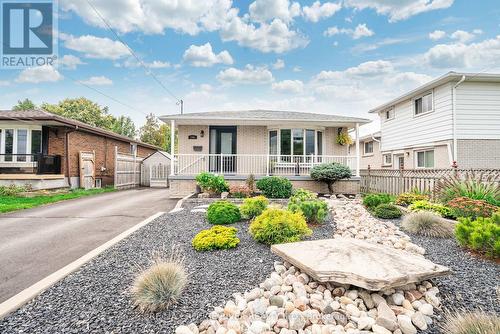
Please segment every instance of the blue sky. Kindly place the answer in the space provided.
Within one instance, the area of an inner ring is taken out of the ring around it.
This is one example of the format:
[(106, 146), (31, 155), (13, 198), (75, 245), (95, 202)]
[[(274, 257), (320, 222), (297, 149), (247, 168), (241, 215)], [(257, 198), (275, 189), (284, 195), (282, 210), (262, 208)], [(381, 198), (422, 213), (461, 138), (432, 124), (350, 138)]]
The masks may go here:
[[(213, 0), (197, 1), (156, 0), (90, 0), (97, 10), (139, 56), (175, 97), (184, 99), (186, 112), (217, 110), (268, 108), (328, 113), (374, 118), (366, 113), (371, 108), (451, 70), (500, 72), (500, 7), (497, 0), (468, 1), (464, 0), (371, 0), (313, 1), (264, 0), (248, 1)], [(55, 67), (0, 71), (0, 109), (9, 109), (20, 99), (27, 97), (37, 103), (58, 101), (64, 98), (84, 96), (110, 108), (114, 115), (127, 114), (139, 124), (143, 123), (144, 113), (169, 114), (179, 112), (174, 98), (152, 79), (108, 29), (86, 0), (59, 0), (59, 65)], [(88, 85), (110, 96), (113, 100), (92, 90)], [(368, 127), (376, 129), (376, 123)]]

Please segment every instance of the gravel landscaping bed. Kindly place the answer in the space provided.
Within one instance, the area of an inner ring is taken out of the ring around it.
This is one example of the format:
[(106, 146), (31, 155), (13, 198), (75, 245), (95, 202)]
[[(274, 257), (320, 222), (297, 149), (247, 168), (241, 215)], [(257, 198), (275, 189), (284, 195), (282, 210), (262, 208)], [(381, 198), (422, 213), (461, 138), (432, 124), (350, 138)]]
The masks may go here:
[[(191, 246), (191, 240), (196, 233), (211, 226), (205, 221), (203, 213), (190, 213), (193, 203), (187, 203), (187, 208), (183, 211), (162, 216), (96, 258), (46, 291), (29, 303), (0, 322), (0, 333), (74, 333), (78, 332), (149, 333), (173, 333), (178, 325), (201, 321), (206, 318), (214, 306), (222, 305), (234, 293), (249, 290), (260, 284), (273, 270), (273, 262), (279, 259), (271, 253), (269, 246), (256, 243), (247, 232), (248, 222), (241, 222), (231, 225), (239, 229), (238, 236), (241, 240), (240, 245), (234, 250), (198, 253)], [(129, 289), (137, 272), (137, 266), (147, 266), (152, 251), (163, 249), (168, 250), (175, 245), (182, 249), (186, 259), (185, 264), (189, 274), (189, 283), (179, 302), (168, 310), (154, 315), (142, 315), (132, 308)], [(326, 224), (314, 228), (312, 239), (321, 239), (331, 237), (334, 231), (334, 225), (331, 219)]]

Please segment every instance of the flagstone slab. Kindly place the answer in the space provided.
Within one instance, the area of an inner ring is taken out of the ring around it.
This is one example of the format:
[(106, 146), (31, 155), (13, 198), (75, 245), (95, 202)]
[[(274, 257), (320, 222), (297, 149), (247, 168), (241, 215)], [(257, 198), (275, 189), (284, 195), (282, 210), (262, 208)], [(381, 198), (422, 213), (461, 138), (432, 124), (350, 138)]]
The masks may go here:
[(423, 281), (434, 277), (443, 276), (451, 273), (449, 268), (434, 263), (421, 256), (383, 245), (371, 243), (353, 238), (337, 238), (273, 245), (271, 251), (305, 272), (319, 282), (330, 282), (354, 285), (368, 290), (377, 291)]

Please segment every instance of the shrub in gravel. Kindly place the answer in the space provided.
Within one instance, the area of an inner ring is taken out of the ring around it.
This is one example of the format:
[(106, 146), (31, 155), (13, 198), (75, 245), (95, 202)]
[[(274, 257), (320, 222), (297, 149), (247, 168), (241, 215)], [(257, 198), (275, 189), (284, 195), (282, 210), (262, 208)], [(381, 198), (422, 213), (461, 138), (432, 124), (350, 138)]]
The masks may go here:
[(250, 225), (249, 231), (255, 240), (267, 244), (274, 244), (299, 241), (301, 239), (312, 234), (312, 231), (307, 226), (305, 219), (301, 213), (294, 213), (290, 211), (276, 208), (268, 208), (260, 215), (255, 218)]
[(454, 226), (449, 222), (445, 220), (440, 216), (434, 213), (426, 211), (421, 211), (412, 213), (404, 217), (403, 221), (401, 226), (405, 231), (410, 233), (423, 235), (428, 237), (447, 238), (454, 236)]
[(400, 209), (396, 206), (392, 204), (386, 203), (381, 203), (383, 204), (379, 204), (374, 210), (374, 213), (376, 217), (386, 219), (391, 219), (398, 218), (402, 216), (402, 213)]
[(222, 175), (216, 175), (212, 173), (202, 172), (196, 176), (196, 180), (202, 191), (211, 193), (216, 194), (220, 194), (220, 193), (229, 191), (229, 187), (227, 183)]
[(482, 311), (463, 311), (461, 312), (449, 312), (445, 317), (444, 321), (440, 326), (444, 333), (451, 334), (496, 334), (500, 333), (500, 316), (493, 314), (489, 314)]
[(292, 194), (292, 186), (291, 182), (287, 179), (282, 177), (274, 176), (269, 177), (265, 177), (257, 181), (256, 184), (257, 188), (262, 191), (263, 195), (269, 198), (289, 198)]
[(347, 179), (351, 177), (352, 173), (349, 167), (342, 164), (336, 163), (322, 163), (324, 164), (317, 165), (311, 168), (310, 175), (312, 179), (317, 181), (326, 183), (330, 194), (333, 194), (333, 186), (336, 181), (343, 179)]
[(323, 223), (327, 216), (328, 212), (328, 207), (326, 202), (322, 200), (307, 200), (309, 201), (304, 201), (297, 204), (289, 204), (288, 209), (293, 212), (301, 212), (309, 224), (319, 224)]
[(163, 260), (160, 256), (155, 256), (150, 267), (141, 272), (136, 278), (133, 284), (132, 291), (132, 297), (134, 302), (134, 306), (143, 313), (148, 312), (156, 312), (164, 310), (177, 301), (187, 283), (187, 274), (184, 268), (183, 259), (178, 252), (174, 252), (168, 260)]
[(469, 218), (474, 219), (478, 217), (489, 217), (495, 212), (499, 210), (499, 207), (494, 206), (483, 200), (475, 200), (465, 197), (458, 197), (448, 202), (447, 206), (451, 209), (454, 216), (458, 218), (459, 217), (465, 217)]
[(299, 188), (294, 191), (292, 197), (291, 195), (289, 203), (292, 203), (297, 204), (297, 203), (309, 200), (313, 200), (317, 199), (317, 194), (302, 188)]
[(233, 227), (218, 226), (214, 226), (207, 230), (200, 231), (192, 240), (192, 246), (198, 251), (206, 251), (224, 249), (229, 249), (234, 248), (240, 243), (240, 239), (236, 236), (237, 232), (237, 229)]
[(435, 203), (430, 202), (426, 200), (420, 200), (422, 201), (417, 201), (412, 204), (408, 207), (409, 210), (413, 212), (425, 211), (429, 211), (437, 214), (443, 217), (448, 218), (455, 218), (451, 209), (441, 204)]
[(395, 204), (403, 206), (407, 206), (412, 204), (417, 201), (424, 201), (429, 200), (429, 196), (424, 194), (410, 193), (401, 193), (397, 198), (395, 202)]
[(475, 220), (468, 218), (459, 218), (459, 222), (456, 227), (455, 234), (457, 240), (461, 245), (486, 254), (488, 256), (495, 258), (500, 257), (500, 213), (496, 213), (490, 218), (479, 217)]
[(230, 186), (229, 192), (233, 197), (240, 198), (247, 198), (251, 196), (253, 192), (247, 185), (232, 185), (234, 186)]
[(394, 199), (394, 197), (388, 194), (383, 193), (377, 194), (373, 193), (375, 194), (367, 194), (363, 199), (363, 203), (367, 208), (372, 209), (376, 207), (381, 204), (391, 203)]
[(240, 207), (240, 211), (242, 215), (245, 219), (252, 219), (259, 215), (266, 209), (269, 204), (269, 200), (263, 196), (255, 196), (257, 197), (249, 198), (245, 199)]
[(228, 201), (222, 200), (221, 201), (217, 201), (209, 205), (207, 212), (207, 219), (209, 223), (214, 224), (221, 224), (219, 225), (231, 224), (241, 220), (241, 214), (239, 209), (237, 205)]

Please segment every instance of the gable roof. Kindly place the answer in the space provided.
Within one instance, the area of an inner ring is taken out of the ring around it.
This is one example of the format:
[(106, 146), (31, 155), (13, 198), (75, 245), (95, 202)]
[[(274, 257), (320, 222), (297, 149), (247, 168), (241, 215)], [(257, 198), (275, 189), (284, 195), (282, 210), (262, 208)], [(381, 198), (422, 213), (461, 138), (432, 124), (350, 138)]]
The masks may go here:
[(137, 144), (143, 147), (159, 150), (161, 149), (153, 145), (149, 144), (115, 133), (111, 131), (89, 125), (85, 123), (72, 119), (64, 117), (42, 110), (28, 110), (24, 111), (0, 110), (0, 121), (26, 121), (33, 122), (33, 124), (48, 125), (55, 125), (72, 127), (82, 131), (93, 133), (106, 137)]

